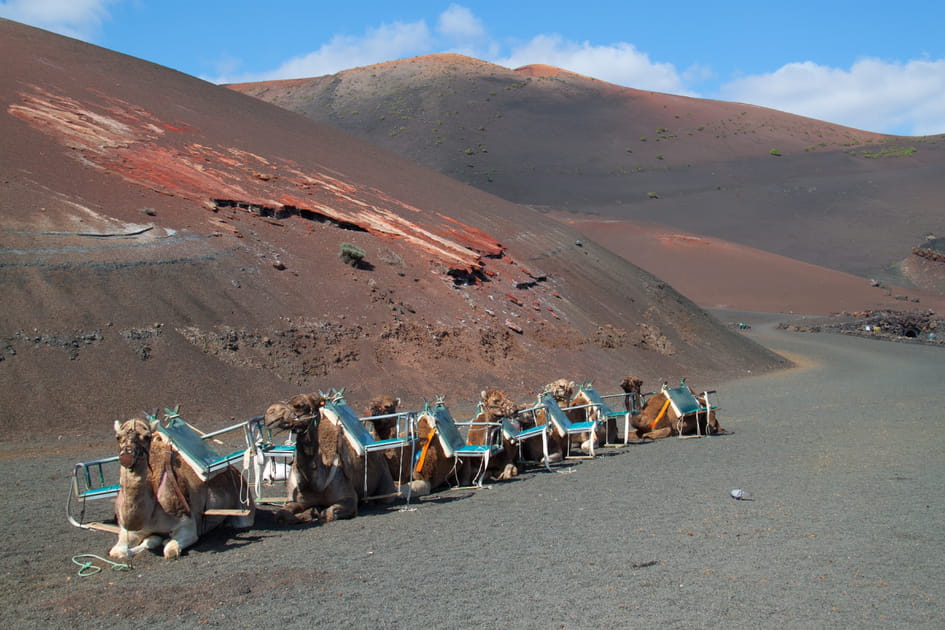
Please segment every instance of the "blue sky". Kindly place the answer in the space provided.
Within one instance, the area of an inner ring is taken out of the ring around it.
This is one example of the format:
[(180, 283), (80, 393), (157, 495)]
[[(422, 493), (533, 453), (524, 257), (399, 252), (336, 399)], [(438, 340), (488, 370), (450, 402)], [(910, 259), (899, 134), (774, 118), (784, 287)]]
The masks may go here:
[(562, 3), (525, 0), (444, 2), (239, 0), (0, 0), (0, 16), (68, 35), (215, 82), (232, 82), (316, 76), (379, 62), (437, 52), (457, 52), (512, 68), (532, 63), (549, 64), (629, 87), (707, 98), (747, 102), (872, 131), (913, 135), (945, 133), (945, 6), (941, 0), (904, 1), (844, 0), (793, 1), (743, 0), (638, 2), (634, 0)]

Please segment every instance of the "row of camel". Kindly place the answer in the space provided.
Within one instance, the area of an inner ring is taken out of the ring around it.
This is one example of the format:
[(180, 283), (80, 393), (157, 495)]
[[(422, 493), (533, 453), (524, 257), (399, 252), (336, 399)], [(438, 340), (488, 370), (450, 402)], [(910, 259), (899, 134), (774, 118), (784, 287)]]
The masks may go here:
[[(502, 447), (482, 471), (477, 462), (452, 457), (434, 437), (436, 427), (429, 413), (416, 416), (414, 432), (418, 449), (397, 449), (359, 454), (350, 446), (338, 421), (325, 421), (325, 394), (301, 394), (268, 406), (263, 419), (268, 428), (293, 433), (295, 450), (286, 481), (286, 504), (274, 514), (279, 523), (327, 522), (356, 516), (361, 501), (391, 502), (397, 497), (421, 496), (450, 485), (468, 485), (476, 474), (480, 480), (499, 481), (514, 478), (528, 462), (556, 463), (572, 452), (618, 441), (617, 418), (598, 418), (599, 410), (575, 382), (560, 378), (544, 388), (574, 421), (599, 420), (597, 432), (575, 437), (548, 430), (545, 444), (535, 440), (520, 442), (504, 434)], [(143, 550), (163, 547), (164, 558), (175, 558), (202, 534), (228, 519), (233, 527), (251, 527), (256, 509), (241, 473), (232, 467), (204, 482), (179, 456), (150, 423), (137, 417), (114, 426), (119, 445), (120, 491), (115, 503), (120, 538), (108, 555), (124, 560)], [(642, 394), (642, 380), (628, 376), (621, 381), (629, 427), (626, 440), (641, 441), (691, 433), (712, 434), (723, 433), (713, 410), (700, 416), (677, 417), (664, 393)], [(489, 429), (505, 419), (523, 430), (548, 422), (543, 409), (533, 407), (528, 415), (500, 389), (482, 391), (478, 413), (466, 434), (466, 443), (484, 445), (496, 435)], [(365, 412), (372, 436), (380, 441), (397, 438), (399, 399), (390, 395), (373, 398)]]

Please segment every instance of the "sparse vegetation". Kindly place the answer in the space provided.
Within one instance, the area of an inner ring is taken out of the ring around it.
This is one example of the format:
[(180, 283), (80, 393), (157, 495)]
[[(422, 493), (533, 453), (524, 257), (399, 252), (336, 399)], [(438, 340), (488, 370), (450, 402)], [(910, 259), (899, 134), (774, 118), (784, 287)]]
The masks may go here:
[(358, 246), (344, 241), (340, 246), (340, 251), (339, 258), (346, 264), (353, 267), (358, 267), (362, 262), (366, 252)]
[(865, 149), (860, 152), (861, 156), (866, 158), (875, 159), (912, 156), (917, 150), (914, 146), (891, 145), (875, 151)]
[(774, 148), (772, 148), (769, 152), (769, 154), (773, 156), (778, 157), (782, 156), (782, 154), (778, 149)]
[(654, 192), (648, 192), (646, 196), (650, 199), (659, 199), (660, 197), (658, 193)]

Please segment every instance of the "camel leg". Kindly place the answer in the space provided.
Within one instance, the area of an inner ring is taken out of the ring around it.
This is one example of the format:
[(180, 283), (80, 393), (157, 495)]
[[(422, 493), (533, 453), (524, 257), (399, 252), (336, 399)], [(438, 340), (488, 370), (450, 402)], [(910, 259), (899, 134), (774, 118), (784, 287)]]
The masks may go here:
[(644, 434), (642, 438), (658, 439), (665, 438), (671, 436), (673, 432), (672, 427), (662, 427), (664, 428), (657, 429)]
[(508, 480), (513, 478), (518, 475), (518, 468), (513, 464), (509, 462), (504, 468), (501, 474), (496, 478), (499, 480)]
[(423, 480), (416, 480), (409, 483), (404, 483), (398, 486), (398, 494), (405, 499), (408, 495), (408, 491), (411, 497), (419, 497), (429, 495), (432, 490), (430, 482)]
[(583, 439), (580, 446), (580, 450), (584, 452), (589, 452), (592, 447), (592, 440), (593, 442), (593, 446), (596, 447), (600, 446), (600, 441), (596, 432), (589, 434), (584, 434), (583, 438), (587, 435), (586, 439)]
[(146, 537), (137, 544), (129, 549), (129, 554), (133, 556), (145, 550), (153, 550), (159, 548), (163, 544), (164, 538), (160, 535), (155, 534)]
[(718, 423), (716, 415), (714, 411), (709, 413), (708, 429), (707, 433), (714, 434), (721, 434), (726, 432)]
[(319, 513), (319, 519), (323, 522), (330, 522), (335, 520), (351, 518), (357, 515), (357, 507), (358, 501), (356, 497), (349, 499), (345, 498), (327, 508)]
[(163, 554), (165, 559), (178, 559), (182, 550), (194, 544), (198, 539), (197, 528), (196, 521), (191, 517), (186, 517), (180, 521), (179, 525), (171, 532), (171, 538), (164, 546)]
[(152, 535), (145, 537), (139, 535), (122, 527), (119, 532), (119, 538), (117, 543), (113, 546), (109, 552), (109, 557), (115, 559), (126, 560), (146, 549), (154, 549), (161, 545), (163, 538), (158, 535)]
[(276, 511), (274, 517), (276, 522), (281, 525), (292, 525), (310, 522), (317, 519), (317, 515), (313, 514), (314, 510), (310, 510), (309, 507), (297, 502), (287, 502), (282, 509)]

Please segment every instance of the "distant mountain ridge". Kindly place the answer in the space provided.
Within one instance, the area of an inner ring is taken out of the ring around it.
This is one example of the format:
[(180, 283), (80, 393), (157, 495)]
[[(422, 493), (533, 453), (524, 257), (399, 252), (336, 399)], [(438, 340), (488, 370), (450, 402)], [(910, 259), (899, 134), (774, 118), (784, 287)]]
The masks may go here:
[(356, 135), (450, 176), (515, 202), (581, 214), (652, 221), (733, 241), (814, 264), (865, 276), (883, 275), (907, 282), (893, 267), (908, 255), (914, 241), (927, 231), (940, 231), (940, 174), (945, 162), (945, 135), (909, 139), (872, 133), (751, 105), (692, 98), (625, 88), (549, 66), (535, 65), (513, 70), (460, 55), (436, 54), (362, 67), (320, 77), (227, 86)]

